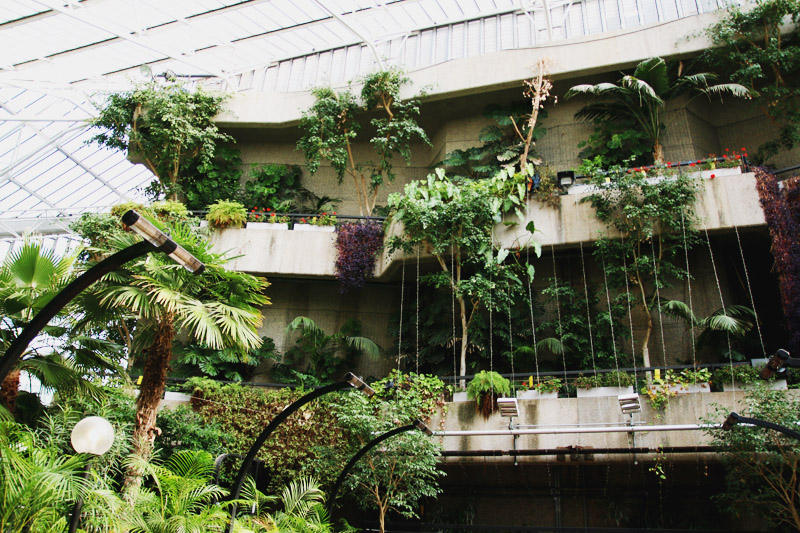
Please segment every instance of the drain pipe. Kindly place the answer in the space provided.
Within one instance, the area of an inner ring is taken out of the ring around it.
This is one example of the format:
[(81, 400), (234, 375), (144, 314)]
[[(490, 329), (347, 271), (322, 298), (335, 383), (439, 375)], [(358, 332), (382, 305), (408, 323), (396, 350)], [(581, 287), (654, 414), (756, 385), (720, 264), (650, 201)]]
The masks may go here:
[(434, 431), (433, 436), (447, 437), (452, 436), (493, 436), (543, 434), (572, 434), (595, 433), (617, 433), (622, 432), (627, 433), (673, 431), (694, 431), (721, 428), (723, 424), (676, 424), (672, 425), (636, 426), (586, 427), (542, 427), (531, 429), (474, 430), (450, 430)]

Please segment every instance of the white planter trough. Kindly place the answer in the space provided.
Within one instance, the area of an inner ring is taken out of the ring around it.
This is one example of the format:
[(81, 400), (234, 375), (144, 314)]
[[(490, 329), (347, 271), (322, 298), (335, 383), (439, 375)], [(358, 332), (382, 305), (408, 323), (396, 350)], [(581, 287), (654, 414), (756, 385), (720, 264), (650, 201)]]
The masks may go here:
[(547, 399), (553, 399), (558, 397), (558, 391), (542, 392), (536, 390), (530, 389), (532, 390), (521, 391), (517, 391), (516, 395), (518, 399), (534, 400)]
[(335, 226), (320, 226), (308, 224), (294, 224), (293, 230), (300, 231), (305, 231), (328, 232), (335, 232)]
[(633, 386), (626, 387), (603, 387), (581, 388), (577, 388), (577, 397), (580, 398), (605, 397), (629, 394), (633, 394)]
[(288, 223), (282, 223), (260, 222), (248, 222), (247, 227), (248, 229), (267, 230), (288, 230)]
[[(690, 384), (686, 385), (674, 384), (669, 385), (669, 390), (677, 394), (709, 393), (711, 392), (710, 385), (708, 382), (698, 382), (695, 384)], [(656, 386), (652, 386), (649, 388), (653, 389), (657, 388)]]
[(722, 382), (723, 391), (727, 392), (742, 391), (746, 391), (754, 389), (759, 384), (765, 384), (768, 390), (788, 390), (788, 385), (786, 379), (778, 379), (770, 381), (760, 381), (756, 383), (744, 383), (736, 381), (732, 382)]

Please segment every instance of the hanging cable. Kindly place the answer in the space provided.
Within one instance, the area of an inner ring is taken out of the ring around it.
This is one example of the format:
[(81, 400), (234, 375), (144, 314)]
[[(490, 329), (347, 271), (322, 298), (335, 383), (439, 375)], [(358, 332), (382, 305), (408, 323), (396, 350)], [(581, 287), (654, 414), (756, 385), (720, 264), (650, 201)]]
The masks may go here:
[(552, 243), (551, 248), (553, 267), (553, 279), (555, 287), (557, 314), (559, 337), (559, 342), (561, 346), (562, 363), (564, 374), (564, 383), (567, 383), (567, 369), (564, 346), (563, 345), (563, 328), (561, 319), (560, 304), (560, 300), (558, 290), (558, 283), (557, 279), (554, 246)]
[(403, 261), (401, 267), (401, 288), (400, 311), (400, 317), (398, 333), (398, 345), (397, 368), (398, 374), (400, 371), (400, 367), (402, 356), (402, 341), (403, 319), (404, 294), (405, 286), (405, 261)]
[(451, 266), (450, 270), (451, 282), (451, 292), (452, 314), (452, 335), (453, 357), (453, 382), (454, 388), (456, 383), (456, 379), (458, 375), (457, 366), (456, 334), (456, 322), (455, 307), (456, 295), (454, 262), (455, 250), (455, 246), (454, 242), (451, 246)]
[(604, 256), (601, 255), (603, 275), (608, 308), (610, 329), (612, 342), (612, 346), (615, 364), (615, 368), (617, 372), (617, 376), (618, 386), (621, 387), (617, 349), (616, 348), (616, 340), (614, 330), (614, 323), (607, 278), (605, 261)]
[(419, 322), (420, 300), (420, 293), (419, 289), (420, 285), (420, 249), (418, 245), (417, 249), (416, 260), (416, 337), (415, 346), (416, 350), (415, 359), (415, 372), (419, 375)]
[(585, 269), (584, 255), (582, 243), (579, 241), (580, 252), (584, 290), (586, 304), (587, 320), (589, 333), (590, 351), (592, 361), (593, 373), (596, 379), (597, 373), (593, 343), (592, 326), (590, 312), (590, 306), (588, 288)]
[(692, 363), (695, 371), (697, 370), (696, 351), (696, 345), (694, 335), (694, 319), (693, 302), (691, 286), (691, 278), (689, 266), (688, 250), (688, 246), (685, 227), (684, 213), (681, 210), (681, 226), (683, 237), (685, 261), (687, 277), (688, 296), (690, 313), (691, 313), (692, 322), (690, 326), (690, 337), (692, 356)]

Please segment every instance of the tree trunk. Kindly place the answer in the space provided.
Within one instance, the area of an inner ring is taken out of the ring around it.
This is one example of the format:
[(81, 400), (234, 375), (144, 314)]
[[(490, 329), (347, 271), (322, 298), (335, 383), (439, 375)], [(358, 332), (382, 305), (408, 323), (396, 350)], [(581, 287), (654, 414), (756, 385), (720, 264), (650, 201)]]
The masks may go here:
[(20, 370), (14, 368), (6, 377), (0, 386), (0, 404), (4, 405), (12, 414), (14, 412), (15, 404), (19, 391), (20, 377)]
[[(651, 367), (649, 349), (649, 339), (652, 333), (653, 325), (652, 315), (645, 305), (645, 312), (647, 319), (647, 328), (642, 343), (643, 367)], [(645, 373), (648, 385), (652, 384), (652, 373), (648, 371)]]
[(659, 165), (663, 164), (664, 162), (663, 147), (659, 140), (656, 140), (653, 149), (654, 164)]
[[(468, 345), (468, 327), (465, 304), (463, 297), (459, 297), (458, 300), (460, 309), (461, 325), (461, 329), (462, 333), (461, 338), (460, 371), (461, 376), (466, 375), (466, 360)], [(462, 389), (466, 387), (465, 379), (460, 380), (460, 386)]]
[[(154, 440), (158, 432), (156, 425), (157, 408), (164, 393), (171, 355), (172, 341), (175, 333), (172, 315), (165, 315), (157, 325), (153, 342), (146, 352), (146, 357), (137, 405), (136, 422), (132, 437), (132, 453), (145, 461), (149, 460), (153, 452)], [(123, 489), (123, 493), (129, 500), (141, 485), (143, 472), (138, 468), (131, 466), (126, 473)]]

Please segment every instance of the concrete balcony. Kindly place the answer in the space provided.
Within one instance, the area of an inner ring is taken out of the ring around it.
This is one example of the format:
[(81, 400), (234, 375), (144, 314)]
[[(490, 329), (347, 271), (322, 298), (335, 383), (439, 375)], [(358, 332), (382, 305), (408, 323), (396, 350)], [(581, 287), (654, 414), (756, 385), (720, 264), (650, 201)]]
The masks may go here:
[[(235, 257), (228, 266), (233, 269), (266, 276), (289, 277), (333, 278), (335, 274), (335, 234), (254, 228), (230, 229), (213, 232), (211, 238), (215, 252), (226, 252)], [(524, 227), (528, 221), (534, 221), (537, 231), (533, 238), (544, 247), (569, 248), (582, 243), (591, 243), (606, 229), (596, 218), (590, 205), (580, 201), (590, 193), (576, 185), (568, 194), (561, 196), (559, 207), (548, 207), (534, 201), (529, 203), (525, 223), (510, 227), (500, 226), (496, 227), (496, 239), (504, 247), (512, 248), (528, 242), (529, 236)], [(754, 174), (724, 173), (739, 169), (720, 169), (713, 171), (703, 171), (702, 181), (703, 185), (696, 208), (699, 229), (714, 232), (727, 230), (763, 227), (765, 222), (755, 186)], [(381, 256), (376, 265), (375, 276), (379, 281), (391, 277), (403, 258), (400, 254)], [(714, 179), (708, 178), (712, 172), (716, 175)], [(398, 228), (390, 228), (390, 233)]]

